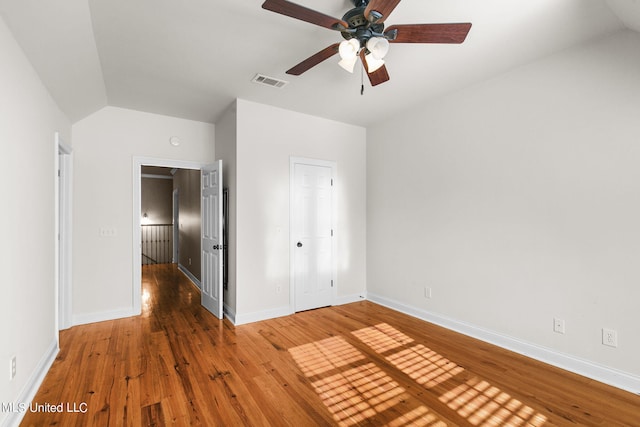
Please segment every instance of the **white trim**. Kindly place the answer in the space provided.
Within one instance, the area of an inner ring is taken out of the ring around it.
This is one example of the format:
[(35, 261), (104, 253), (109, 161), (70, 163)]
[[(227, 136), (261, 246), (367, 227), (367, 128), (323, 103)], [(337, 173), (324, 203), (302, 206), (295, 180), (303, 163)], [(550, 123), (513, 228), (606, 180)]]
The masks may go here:
[(132, 304), (132, 315), (139, 315), (141, 312), (141, 282), (142, 278), (141, 267), (142, 263), (141, 256), (141, 177), (141, 166), (147, 166), (166, 167), (180, 169), (200, 170), (207, 163), (188, 161), (148, 157), (133, 156), (132, 160), (133, 164), (132, 172), (133, 176), (133, 208), (132, 247), (133, 251)]
[(235, 326), (236, 322), (236, 314), (232, 307), (227, 304), (223, 302), (223, 308), (224, 314)]
[(202, 288), (201, 282), (187, 269), (182, 265), (178, 263), (178, 269), (194, 284), (197, 288), (201, 290)]
[(102, 312), (89, 313), (81, 314), (74, 314), (72, 318), (74, 326), (80, 325), (100, 322), (125, 318), (139, 315), (141, 312), (136, 312), (130, 308), (123, 308), (121, 309), (113, 310)]
[(331, 192), (332, 196), (332, 213), (331, 226), (333, 231), (332, 248), (332, 271), (331, 273), (333, 284), (331, 299), (331, 304), (335, 305), (337, 300), (338, 280), (337, 270), (338, 250), (337, 242), (339, 234), (337, 227), (337, 200), (337, 162), (331, 161), (292, 156), (290, 159), (290, 194), (289, 203), (290, 207), (289, 218), (289, 232), (290, 240), (289, 244), (290, 266), (290, 275), (289, 279), (290, 291), (290, 312), (295, 312), (295, 283), (294, 279), (295, 271), (295, 253), (294, 249), (296, 241), (293, 231), (294, 220), (295, 168), (295, 164), (300, 164), (316, 166), (327, 167), (331, 169), (332, 188)]
[[(55, 171), (56, 177), (55, 184), (55, 263), (56, 269), (55, 273), (56, 293), (56, 330), (66, 329), (72, 326), (72, 204), (73, 160), (72, 148), (65, 144), (59, 133), (55, 132), (54, 136), (55, 152)], [(60, 174), (58, 179), (58, 170)]]
[[(57, 340), (53, 340), (45, 352), (18, 397), (15, 403), (20, 404), (20, 403), (28, 405), (32, 402), (46, 375), (54, 362), (59, 350)], [(1, 423), (2, 427), (15, 427), (19, 426), (27, 411), (19, 412), (9, 412), (7, 416)]]
[(173, 239), (172, 258), (172, 262), (178, 264), (179, 262), (179, 196), (179, 189), (174, 188), (172, 192), (172, 231)]
[(152, 174), (141, 174), (141, 178), (154, 179), (158, 179), (173, 180), (173, 175), (171, 176), (162, 175)]
[[(225, 303), (224, 305), (224, 314), (235, 326), (287, 316), (295, 314), (293, 310), (288, 306), (284, 306), (277, 308), (264, 310), (256, 312), (237, 315), (233, 309)], [(340, 297), (332, 301), (334, 306), (340, 305), (344, 305), (361, 301), (366, 300), (366, 295), (362, 294), (355, 295), (352, 295)]]
[(267, 320), (290, 315), (293, 313), (288, 305), (281, 307), (254, 312), (250, 313), (240, 314), (241, 315), (236, 314), (233, 320), (234, 325), (238, 326), (239, 325)]
[(586, 377), (636, 394), (640, 394), (640, 377), (629, 373), (613, 369), (599, 364), (512, 337), (489, 330), (464, 322), (443, 316), (368, 292), (367, 299), (378, 304), (423, 320), (520, 354), (551, 365)]
[(56, 342), (59, 347), (59, 334), (57, 333), (60, 329), (60, 316), (61, 306), (60, 301), (61, 289), (60, 276), (61, 272), (60, 265), (61, 254), (60, 247), (61, 230), (60, 223), (60, 189), (61, 183), (60, 172), (59, 133), (55, 131), (54, 136), (54, 174), (53, 178), (54, 188), (54, 234), (53, 238), (54, 246), (54, 299), (55, 303), (54, 310), (54, 321), (56, 334)]
[[(224, 303), (224, 312), (226, 317), (236, 326), (240, 325), (287, 316), (295, 314), (291, 308), (287, 306), (250, 313), (238, 315), (235, 312), (231, 307)], [(367, 299), (365, 294), (357, 294), (355, 295), (343, 296), (333, 300), (333, 305), (344, 305), (365, 300)]]
[(365, 293), (361, 293), (363, 294), (355, 294), (336, 297), (333, 302), (333, 305), (344, 305), (353, 303), (363, 301), (367, 299), (367, 297)]

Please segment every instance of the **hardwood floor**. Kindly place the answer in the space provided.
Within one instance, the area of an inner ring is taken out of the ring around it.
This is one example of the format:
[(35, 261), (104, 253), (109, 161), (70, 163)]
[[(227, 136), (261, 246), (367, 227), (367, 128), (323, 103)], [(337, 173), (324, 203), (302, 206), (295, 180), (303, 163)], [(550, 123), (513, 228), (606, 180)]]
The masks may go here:
[(189, 426), (326, 426), (387, 425), (391, 426), (492, 425), (534, 426), (567, 425), (622, 426), (640, 425), (640, 397), (546, 365), (367, 302), (303, 312), (291, 316), (235, 327), (227, 320), (218, 320), (200, 306), (199, 292), (173, 265), (143, 266), (143, 314), (137, 317), (74, 327), (61, 333), (61, 350), (33, 403), (63, 406), (64, 412), (27, 412), (22, 426)]

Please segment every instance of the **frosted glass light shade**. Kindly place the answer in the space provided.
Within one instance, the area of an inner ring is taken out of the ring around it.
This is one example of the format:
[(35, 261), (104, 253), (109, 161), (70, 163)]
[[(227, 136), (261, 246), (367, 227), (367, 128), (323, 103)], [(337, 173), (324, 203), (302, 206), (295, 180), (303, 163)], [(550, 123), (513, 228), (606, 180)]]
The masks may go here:
[(367, 67), (368, 73), (371, 73), (377, 70), (382, 67), (385, 63), (385, 61), (381, 59), (377, 59), (372, 53), (365, 55), (365, 59), (367, 63)]
[(356, 58), (361, 45), (357, 39), (348, 39), (350, 40), (345, 40), (340, 43), (339, 48), (339, 55), (343, 60), (347, 59)]
[(344, 69), (349, 72), (352, 73), (354, 72), (355, 65), (357, 61), (358, 58), (359, 57), (355, 56), (352, 58), (341, 59), (338, 64)]
[(370, 53), (376, 60), (381, 60), (385, 57), (389, 50), (389, 42), (387, 39), (380, 37), (372, 37), (367, 41), (366, 46)]

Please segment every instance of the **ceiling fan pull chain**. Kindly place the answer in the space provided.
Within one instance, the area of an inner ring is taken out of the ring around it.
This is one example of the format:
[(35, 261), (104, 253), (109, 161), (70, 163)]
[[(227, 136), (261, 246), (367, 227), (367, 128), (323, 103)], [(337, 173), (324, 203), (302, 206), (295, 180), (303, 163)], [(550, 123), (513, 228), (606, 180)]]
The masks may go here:
[(364, 65), (362, 65), (361, 68), (361, 96), (364, 95)]

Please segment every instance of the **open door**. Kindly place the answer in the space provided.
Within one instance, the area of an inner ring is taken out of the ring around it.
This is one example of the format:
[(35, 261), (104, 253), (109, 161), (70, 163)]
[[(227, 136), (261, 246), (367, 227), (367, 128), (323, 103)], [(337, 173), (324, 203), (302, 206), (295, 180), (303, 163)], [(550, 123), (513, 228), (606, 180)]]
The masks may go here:
[(202, 181), (202, 257), (201, 304), (219, 319), (223, 317), (223, 250), (222, 203), (222, 161), (218, 160), (214, 165), (202, 167), (201, 177)]

